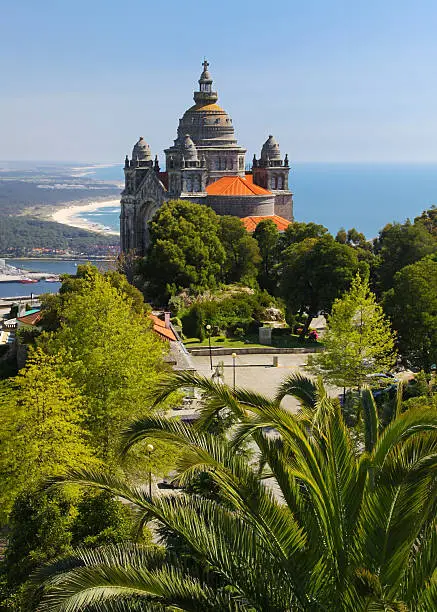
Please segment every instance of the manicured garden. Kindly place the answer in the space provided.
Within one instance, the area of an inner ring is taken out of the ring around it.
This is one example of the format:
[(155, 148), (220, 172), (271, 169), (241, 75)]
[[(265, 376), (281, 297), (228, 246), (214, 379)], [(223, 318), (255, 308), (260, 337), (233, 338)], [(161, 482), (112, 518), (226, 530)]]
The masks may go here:
[[(247, 334), (242, 338), (218, 336), (211, 336), (211, 348), (265, 348), (265, 346), (259, 343), (257, 334)], [(278, 348), (313, 348), (323, 346), (323, 343), (317, 340), (306, 338), (303, 341), (298, 335), (289, 333), (285, 335), (272, 335), (272, 346)], [(208, 338), (201, 339), (192, 337), (184, 340), (184, 344), (189, 348), (200, 348), (209, 346)]]

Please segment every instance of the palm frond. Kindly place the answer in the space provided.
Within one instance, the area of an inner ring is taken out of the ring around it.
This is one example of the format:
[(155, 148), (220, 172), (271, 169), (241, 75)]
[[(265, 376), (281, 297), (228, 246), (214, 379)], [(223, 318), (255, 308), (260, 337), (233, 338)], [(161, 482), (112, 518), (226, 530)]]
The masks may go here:
[(279, 387), (275, 398), (279, 403), (286, 395), (290, 395), (296, 398), (306, 407), (314, 410), (317, 399), (317, 384), (311, 379), (298, 373), (295, 373), (286, 378)]
[(363, 411), (364, 429), (364, 434), (365, 448), (366, 452), (371, 453), (376, 443), (378, 436), (378, 413), (376, 403), (370, 389), (366, 388), (361, 391), (361, 402)]

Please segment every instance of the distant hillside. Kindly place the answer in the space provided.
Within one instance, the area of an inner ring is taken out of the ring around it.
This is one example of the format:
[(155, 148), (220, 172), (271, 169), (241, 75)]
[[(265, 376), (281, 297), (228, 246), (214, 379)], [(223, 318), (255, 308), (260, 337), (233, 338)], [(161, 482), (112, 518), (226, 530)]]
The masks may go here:
[(73, 254), (96, 255), (114, 254), (118, 249), (119, 241), (118, 236), (109, 236), (49, 221), (28, 217), (0, 215), (0, 256), (18, 256), (35, 255), (35, 249), (44, 249), (46, 254), (53, 254), (57, 251), (65, 251)]
[(119, 240), (117, 236), (109, 236), (49, 221), (32, 214), (33, 209), (40, 214), (44, 207), (50, 208), (71, 202), (112, 199), (117, 198), (120, 192), (120, 187), (63, 174), (47, 176), (37, 174), (23, 180), (1, 176), (0, 181), (0, 256), (25, 256), (38, 254), (34, 250), (43, 249), (45, 254), (58, 254), (63, 252), (72, 254), (95, 255), (113, 254), (118, 250)]
[[(121, 192), (118, 187), (109, 184), (89, 183), (83, 184), (77, 179), (60, 178), (58, 183), (55, 177), (49, 181), (42, 179), (40, 184), (35, 179), (31, 181), (4, 179), (0, 177), (0, 214), (15, 215), (33, 207), (51, 206), (74, 201), (84, 200), (117, 198)], [(71, 189), (63, 186), (63, 185), (72, 185)], [(37, 186), (44, 185), (44, 187)]]

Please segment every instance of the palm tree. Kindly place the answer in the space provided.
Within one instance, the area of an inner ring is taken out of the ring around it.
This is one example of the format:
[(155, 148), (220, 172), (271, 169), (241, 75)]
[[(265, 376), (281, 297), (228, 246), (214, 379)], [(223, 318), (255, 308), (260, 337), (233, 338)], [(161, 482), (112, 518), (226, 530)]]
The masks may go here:
[[(181, 449), (178, 466), (180, 482), (187, 483), (197, 474), (207, 472), (220, 492), (219, 500), (177, 493), (151, 499), (143, 489), (133, 487), (114, 475), (90, 471), (73, 472), (57, 482), (77, 482), (108, 491), (137, 506), (141, 525), (154, 520), (184, 541), (188, 554), (175, 554), (167, 549), (147, 548), (128, 543), (94, 550), (80, 549), (67, 559), (61, 559), (36, 573), (32, 580), (45, 585), (39, 610), (190, 610), (287, 612), (296, 611), (403, 611), (426, 612), (437, 608), (437, 479), (437, 411), (415, 409), (399, 415), (383, 430), (378, 427), (377, 412), (368, 395), (363, 400), (366, 426), (365, 447), (359, 452), (344, 422), (338, 402), (330, 400), (321, 384), (293, 376), (283, 384), (274, 400), (241, 388), (236, 390), (194, 374), (180, 373), (164, 382), (157, 403), (182, 386), (195, 386), (202, 390), (205, 400), (196, 426), (187, 426), (171, 418), (149, 417), (133, 422), (123, 433), (125, 453), (138, 442), (149, 439), (169, 440)], [(226, 437), (208, 433), (208, 427), (223, 409), (230, 413), (236, 423)], [(296, 416), (281, 407), (281, 399), (290, 392), (301, 400), (302, 411)], [(250, 461), (237, 450), (248, 439), (259, 452), (259, 462)]]

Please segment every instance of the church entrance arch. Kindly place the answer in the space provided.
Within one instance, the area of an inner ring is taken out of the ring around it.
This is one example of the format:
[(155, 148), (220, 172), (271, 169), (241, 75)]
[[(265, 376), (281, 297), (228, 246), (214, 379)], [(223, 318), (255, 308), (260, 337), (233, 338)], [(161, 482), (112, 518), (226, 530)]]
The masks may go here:
[(149, 199), (142, 204), (139, 211), (140, 221), (139, 226), (141, 229), (141, 240), (142, 252), (145, 253), (149, 247), (150, 241), (150, 235), (148, 225), (150, 220), (152, 219), (156, 212), (160, 207), (161, 203), (154, 200)]

